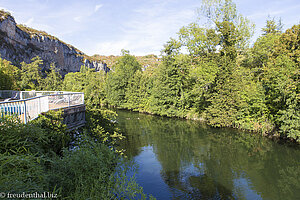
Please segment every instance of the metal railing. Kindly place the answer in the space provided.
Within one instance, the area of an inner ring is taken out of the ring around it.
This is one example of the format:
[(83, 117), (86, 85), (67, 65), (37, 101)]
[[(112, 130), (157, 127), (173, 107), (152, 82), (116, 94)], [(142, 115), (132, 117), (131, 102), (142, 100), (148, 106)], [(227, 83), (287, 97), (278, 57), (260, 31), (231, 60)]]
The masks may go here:
[[(0, 116), (9, 115), (14, 115), (18, 116), (20, 120), (24, 123), (26, 123), (38, 117), (38, 115), (44, 112), (57, 109), (70, 107), (72, 106), (84, 104), (84, 93), (79, 92), (49, 91), (29, 91), (31, 92), (23, 91), (16, 91), (12, 92), (4, 91), (0, 91), (0, 96), (1, 98), (9, 96), (8, 93), (15, 96), (7, 98), (18, 98), (21, 100), (4, 101), (0, 102)], [(22, 99), (25, 97), (32, 97), (30, 98)]]

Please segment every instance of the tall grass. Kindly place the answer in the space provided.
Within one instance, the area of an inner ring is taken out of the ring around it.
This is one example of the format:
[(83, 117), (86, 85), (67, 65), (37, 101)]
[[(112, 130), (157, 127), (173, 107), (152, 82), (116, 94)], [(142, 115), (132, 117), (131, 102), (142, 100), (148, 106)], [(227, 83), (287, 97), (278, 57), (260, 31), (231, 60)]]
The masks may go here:
[[(134, 180), (126, 175), (131, 166), (126, 164), (126, 160), (114, 151), (110, 144), (104, 144), (95, 138), (96, 133), (91, 133), (88, 129), (81, 132), (81, 137), (74, 139), (71, 133), (67, 132), (65, 127), (62, 123), (61, 113), (50, 113), (29, 124), (22, 124), (16, 117), (6, 116), (0, 119), (0, 191), (7, 193), (31, 193), (48, 191), (46, 192), (57, 193), (60, 199), (146, 199), (149, 197), (143, 193), (143, 189)], [(115, 131), (110, 124), (111, 130), (100, 129), (106, 133), (115, 135)], [(72, 142), (73, 148), (69, 148)], [(150, 200), (154, 197), (149, 196)]]

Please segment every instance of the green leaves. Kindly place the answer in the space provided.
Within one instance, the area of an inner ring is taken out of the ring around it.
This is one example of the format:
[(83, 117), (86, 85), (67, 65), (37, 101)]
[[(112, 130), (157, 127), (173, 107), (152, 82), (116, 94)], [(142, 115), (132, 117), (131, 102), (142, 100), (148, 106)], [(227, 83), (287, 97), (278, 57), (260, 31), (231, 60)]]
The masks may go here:
[(274, 18), (270, 20), (268, 20), (266, 21), (266, 25), (263, 29), (262, 27), (263, 35), (273, 34), (277, 34), (282, 32), (283, 25), (282, 24), (280, 19), (276, 25), (276, 23), (274, 19)]
[(231, 0), (202, 0), (202, 6), (199, 13), (202, 14), (208, 18), (208, 22), (213, 26), (219, 26), (225, 22), (227, 25), (230, 24), (236, 28), (235, 33), (236, 39), (235, 46), (238, 51), (244, 51), (248, 48), (250, 39), (254, 33), (254, 29), (255, 25), (246, 18), (239, 14), (236, 8), (236, 4)]
[(42, 85), (41, 86), (42, 90), (51, 91), (60, 91), (61, 89), (62, 82), (62, 78), (58, 71), (57, 70), (53, 62), (50, 66), (50, 71), (48, 72), (46, 72), (46, 79), (45, 77), (42, 81)]
[(118, 145), (119, 141), (123, 139), (124, 137), (111, 121), (112, 120), (113, 120), (116, 113), (112, 111), (94, 108), (93, 109), (89, 109), (86, 113), (86, 118), (87, 122), (86, 127), (88, 134), (93, 139), (113, 148)]
[(216, 33), (215, 29), (209, 29), (201, 28), (199, 24), (193, 23), (192, 23), (186, 27), (182, 27), (179, 32), (179, 39), (182, 44), (186, 47), (189, 52), (190, 55), (197, 56), (206, 56), (211, 53), (215, 53), (217, 49), (217, 45), (219, 45), (220, 41), (219, 35)]
[(106, 82), (106, 90), (107, 98), (110, 104), (114, 106), (120, 106), (126, 102), (125, 97), (125, 93), (128, 87), (128, 85), (130, 81), (134, 76), (135, 72), (141, 70), (141, 66), (138, 62), (135, 57), (128, 54), (124, 54), (117, 62), (113, 67), (113, 71), (108, 73), (107, 81)]
[(38, 57), (33, 58), (31, 63), (28, 64), (24, 62), (21, 63), (21, 71), (22, 69), (20, 85), (21, 86), (21, 90), (27, 90), (25, 89), (32, 90), (39, 90), (42, 83), (42, 75), (41, 70), (39, 66), (40, 65), (44, 62), (37, 56)]
[(20, 78), (20, 70), (8, 61), (0, 58), (0, 90), (5, 90), (18, 89), (19, 85), (18, 86), (18, 81)]

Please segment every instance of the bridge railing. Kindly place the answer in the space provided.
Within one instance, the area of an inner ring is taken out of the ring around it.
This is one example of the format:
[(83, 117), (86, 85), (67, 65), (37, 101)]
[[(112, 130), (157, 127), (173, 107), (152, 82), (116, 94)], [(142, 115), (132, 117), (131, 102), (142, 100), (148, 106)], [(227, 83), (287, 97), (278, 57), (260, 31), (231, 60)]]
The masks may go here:
[(8, 90), (0, 90), (0, 99), (14, 98), (14, 97), (18, 99), (20, 99), (20, 93), (21, 95), (20, 91)]
[[(44, 112), (57, 109), (70, 107), (72, 106), (84, 104), (84, 93), (76, 92), (48, 92), (48, 95), (37, 96), (30, 98), (17, 100), (0, 102), (0, 116), (9, 115), (14, 115), (18, 116), (23, 123), (26, 123), (38, 117), (38, 115)], [(23, 97), (25, 97), (28, 93), (22, 93)], [(38, 95), (40, 93), (35, 91), (34, 95)], [(47, 94), (43, 90), (41, 94)]]
[(15, 100), (20, 99), (27, 99), (35, 97), (48, 95), (55, 94), (65, 94), (74, 93), (78, 93), (78, 92), (60, 91), (24, 91), (6, 90), (0, 90), (0, 100), (1, 98), (4, 99), (11, 98)]

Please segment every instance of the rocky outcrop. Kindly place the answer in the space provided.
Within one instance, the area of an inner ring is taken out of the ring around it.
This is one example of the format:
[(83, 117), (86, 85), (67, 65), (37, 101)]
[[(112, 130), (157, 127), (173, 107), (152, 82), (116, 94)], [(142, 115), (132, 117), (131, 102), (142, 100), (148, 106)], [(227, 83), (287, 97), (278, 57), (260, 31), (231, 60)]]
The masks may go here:
[(55, 65), (59, 70), (62, 75), (64, 75), (70, 72), (76, 72), (80, 71), (81, 66), (84, 65), (90, 68), (94, 68), (97, 72), (98, 71), (102, 70), (108, 73), (109, 69), (106, 64), (100, 61), (94, 61), (90, 59), (83, 53), (77, 49), (42, 31), (37, 31), (33, 29), (22, 26), (17, 25), (14, 19), (11, 15), (0, 15), (0, 54), (1, 58), (11, 61), (15, 65), (19, 66), (22, 61), (27, 63), (31, 62), (31, 59), (38, 56), (43, 60), (42, 71), (45, 71), (49, 69), (51, 63), (55, 63)]

